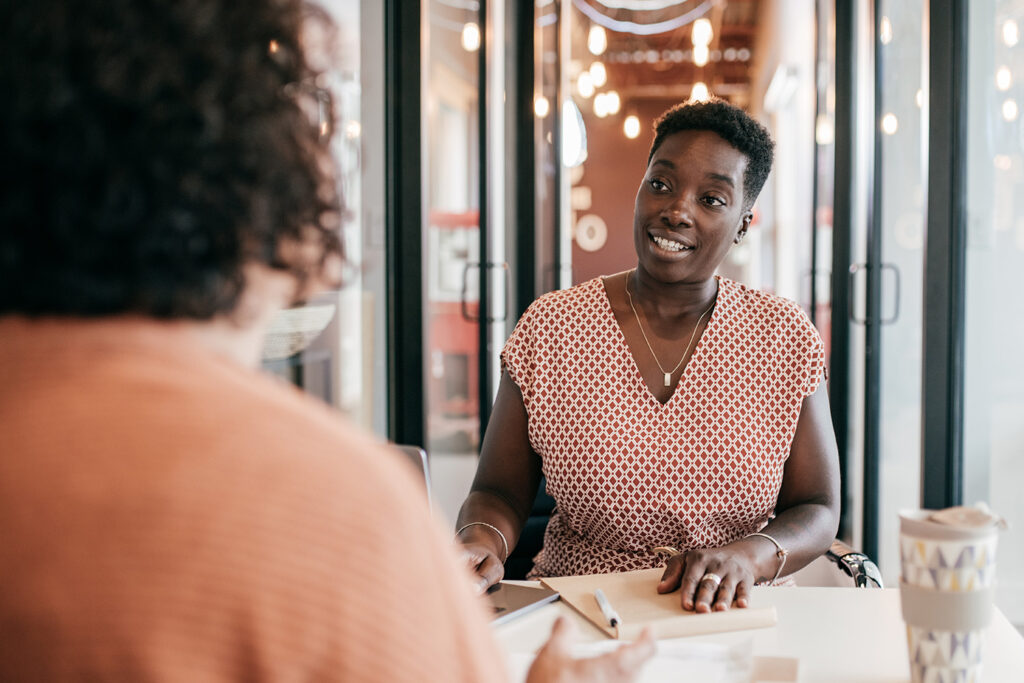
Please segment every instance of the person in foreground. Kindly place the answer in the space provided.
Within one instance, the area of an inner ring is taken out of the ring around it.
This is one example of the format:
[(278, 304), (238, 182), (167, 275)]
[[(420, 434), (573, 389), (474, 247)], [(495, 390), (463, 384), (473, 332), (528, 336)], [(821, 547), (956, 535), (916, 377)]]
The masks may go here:
[(638, 264), (631, 270), (542, 296), (523, 315), (502, 351), (503, 373), (471, 491), (459, 514), (458, 527), (467, 563), (477, 572), (481, 589), (502, 578), (504, 561), (520, 535), (543, 473), (556, 506), (530, 576), (574, 575), (646, 569), (667, 564), (658, 592), (681, 590), (682, 608), (701, 612), (747, 606), (752, 584), (776, 581), (826, 551), (838, 527), (838, 458), (824, 381), (825, 357), (820, 336), (796, 304), (715, 275), (732, 245), (741, 241), (752, 220), (752, 207), (771, 169), (773, 144), (766, 130), (741, 110), (721, 100), (676, 105), (659, 118), (645, 174), (636, 193), (633, 235)]
[[(321, 121), (307, 120), (302, 96), (317, 76), (300, 45), (304, 26), (325, 17), (298, 0), (114, 0), (104, 3), (42, 1), (6, 4), (0, 12), (0, 85), (7, 98), (0, 112), (4, 187), (0, 210), (0, 680), (325, 681), (502, 681), (506, 674), (481, 605), (471, 594), (450, 537), (432, 521), (414, 476), (379, 441), (347, 424), (329, 408), (256, 371), (264, 331), (274, 312), (337, 280), (343, 256), (336, 232), (341, 208)], [(600, 659), (570, 659), (568, 625), (559, 622), (530, 674), (530, 681), (629, 680), (654, 649), (650, 636)]]

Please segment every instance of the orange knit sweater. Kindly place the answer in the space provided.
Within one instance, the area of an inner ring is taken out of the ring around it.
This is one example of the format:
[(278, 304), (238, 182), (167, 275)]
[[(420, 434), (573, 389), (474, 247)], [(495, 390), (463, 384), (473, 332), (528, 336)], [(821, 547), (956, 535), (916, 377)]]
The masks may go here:
[(457, 566), (449, 535), (433, 523), (411, 472), (379, 443), (350, 426), (332, 411), (288, 386), (212, 354), (172, 324), (140, 320), (34, 321), (0, 317), (0, 680), (303, 681), (502, 681), (505, 673), (481, 606), (468, 594), (469, 576)]

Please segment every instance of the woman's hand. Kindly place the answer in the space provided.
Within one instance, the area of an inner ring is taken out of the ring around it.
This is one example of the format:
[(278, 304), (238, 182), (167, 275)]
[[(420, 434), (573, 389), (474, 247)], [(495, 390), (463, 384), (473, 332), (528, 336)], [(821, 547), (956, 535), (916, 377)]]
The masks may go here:
[(563, 616), (555, 622), (550, 639), (540, 650), (528, 673), (526, 683), (627, 683), (634, 680), (644, 664), (655, 652), (655, 644), (650, 631), (646, 629), (639, 640), (622, 646), (612, 652), (595, 657), (578, 659), (572, 657), (571, 650), (573, 627)]
[(462, 559), (477, 579), (472, 586), (477, 593), (481, 594), (491, 586), (499, 582), (504, 577), (504, 568), (501, 556), (501, 551), (494, 547), (495, 539), (486, 537), (487, 530), (471, 527), (462, 532), (459, 537), (462, 547)]
[(734, 544), (722, 547), (691, 550), (672, 556), (669, 560), (657, 589), (659, 593), (668, 593), (680, 588), (682, 609), (704, 613), (727, 610), (734, 605), (742, 608), (748, 606), (751, 589), (756, 579), (756, 569), (753, 558)]

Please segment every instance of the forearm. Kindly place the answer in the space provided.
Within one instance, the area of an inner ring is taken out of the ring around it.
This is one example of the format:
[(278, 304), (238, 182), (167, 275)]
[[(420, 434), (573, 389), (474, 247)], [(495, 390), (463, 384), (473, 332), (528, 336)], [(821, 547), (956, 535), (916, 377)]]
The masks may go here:
[[(838, 511), (829, 503), (808, 502), (796, 505), (778, 513), (776, 517), (760, 532), (773, 537), (786, 552), (785, 562), (780, 576), (791, 574), (823, 554), (834, 540), (838, 525)], [(781, 562), (776, 545), (770, 540), (761, 536), (748, 536), (732, 544), (749, 557), (756, 570), (756, 580), (760, 582), (772, 580), (779, 568)]]
[[(510, 500), (497, 491), (474, 488), (467, 497), (460, 510), (457, 520), (456, 529), (461, 530), (459, 537), (461, 541), (484, 543), (493, 548), (498, 557), (507, 559), (507, 554), (515, 547), (529, 512), (521, 510)], [(498, 530), (504, 538), (508, 545), (507, 551), (494, 528)]]

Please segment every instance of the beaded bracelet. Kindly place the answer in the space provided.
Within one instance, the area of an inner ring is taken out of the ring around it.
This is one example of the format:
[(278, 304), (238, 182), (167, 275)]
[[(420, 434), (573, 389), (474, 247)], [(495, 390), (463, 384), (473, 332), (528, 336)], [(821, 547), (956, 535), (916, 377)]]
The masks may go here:
[(462, 531), (472, 526), (478, 525), (486, 527), (494, 531), (501, 539), (503, 545), (504, 555), (503, 563), (508, 559), (509, 551), (507, 541), (503, 533), (496, 527), (488, 523), (480, 521), (475, 521), (464, 525), (456, 531), (456, 536), (460, 535)]
[(762, 532), (755, 532), (748, 535), (748, 538), (754, 536), (759, 536), (769, 540), (776, 546), (777, 550), (776, 555), (780, 561), (779, 565), (774, 577), (771, 579), (771, 583), (774, 583), (780, 575), (785, 565), (788, 553), (778, 541), (774, 537)]

